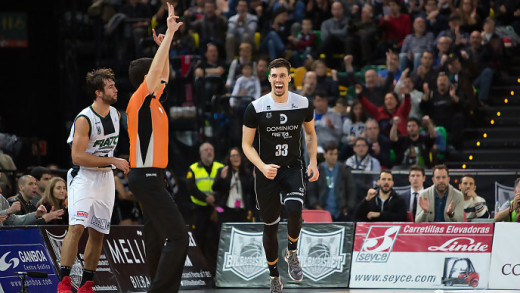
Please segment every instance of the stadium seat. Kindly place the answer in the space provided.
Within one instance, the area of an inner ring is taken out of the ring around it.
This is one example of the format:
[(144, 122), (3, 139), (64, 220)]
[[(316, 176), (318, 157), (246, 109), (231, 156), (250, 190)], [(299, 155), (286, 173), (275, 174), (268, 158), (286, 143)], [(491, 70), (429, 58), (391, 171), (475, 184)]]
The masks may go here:
[(302, 86), (303, 79), (306, 72), (307, 72), (306, 68), (302, 66), (303, 67), (299, 67), (294, 70), (294, 77), (293, 82), (295, 87), (299, 90), (301, 90)]
[(330, 212), (329, 212), (325, 210), (302, 210), (302, 217), (304, 222), (310, 223), (314, 222), (323, 223), (328, 223), (332, 222), (332, 218)]

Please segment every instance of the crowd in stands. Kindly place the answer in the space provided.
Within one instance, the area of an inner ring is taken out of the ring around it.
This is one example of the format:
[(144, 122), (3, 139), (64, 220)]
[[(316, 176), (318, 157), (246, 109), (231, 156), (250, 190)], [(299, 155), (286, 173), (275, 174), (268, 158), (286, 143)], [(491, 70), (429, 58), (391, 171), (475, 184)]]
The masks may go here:
[[(475, 178), (464, 175), (459, 186), (450, 185), (448, 168), (441, 163), (449, 152), (461, 148), (464, 127), (471, 124), (470, 115), (487, 104), (493, 80), (507, 73), (506, 62), (509, 52), (504, 41), (511, 43), (510, 34), (520, 33), (520, 1), (434, 0), (305, 0), (228, 0), (173, 0), (177, 15), (182, 15), (184, 24), (174, 38), (170, 53), (172, 59), (182, 56), (198, 56), (185, 61), (188, 68), (173, 68), (191, 84), (196, 105), (202, 105), (216, 93), (229, 94), (230, 109), (240, 109), (241, 102), (256, 99), (270, 91), (267, 70), (269, 60), (285, 56), (296, 68), (292, 90), (308, 98), (314, 104), (316, 129), (321, 157), (319, 181), (308, 184), (305, 208), (328, 210), (335, 221), (390, 221), (447, 222), (490, 217), (485, 200), (477, 195)], [(216, 158), (214, 146), (210, 142), (200, 144), (200, 159), (188, 168), (185, 179), (168, 172), (166, 186), (177, 199), (184, 192), (188, 203), (179, 204), (187, 221), (195, 227), (195, 238), (214, 267), (220, 223), (231, 221), (259, 221), (256, 209), (252, 170), (238, 146), (241, 139), (234, 137), (235, 145), (228, 145), (222, 163)], [(65, 180), (48, 169), (35, 167), (30, 174), (18, 178), (16, 184), (0, 172), (0, 185), (6, 198), (0, 196), (0, 225), (43, 224), (67, 224)], [(119, 60), (128, 60), (147, 55), (147, 41), (152, 27), (159, 33), (165, 30), (165, 5), (159, 0), (137, 0), (115, 1), (95, 0), (88, 12), (91, 17), (98, 17), (103, 21), (106, 35), (116, 35), (114, 46)], [(141, 209), (128, 188), (127, 176), (116, 171), (117, 200), (112, 222), (127, 225), (142, 223)], [(515, 183), (516, 198), (495, 215), (496, 220), (519, 221), (520, 180)], [(392, 170), (409, 170), (410, 191), (400, 194), (393, 190)], [(368, 185), (353, 178), (352, 170), (381, 172)], [(15, 162), (0, 151), (0, 168), (7, 170), (16, 170)], [(423, 186), (426, 168), (433, 168), (432, 187)], [(296, 72), (305, 72), (299, 82)], [(182, 181), (186, 186), (182, 191), (177, 185)]]

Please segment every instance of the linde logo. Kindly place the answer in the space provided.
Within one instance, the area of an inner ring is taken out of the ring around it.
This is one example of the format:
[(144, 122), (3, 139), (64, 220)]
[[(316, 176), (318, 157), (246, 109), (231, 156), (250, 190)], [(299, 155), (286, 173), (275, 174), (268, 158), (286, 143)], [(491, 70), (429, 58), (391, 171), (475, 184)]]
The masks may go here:
[(357, 254), (356, 262), (362, 262), (385, 263), (388, 261), (391, 252), (400, 230), (401, 226), (377, 226), (375, 225), (370, 227), (370, 228), (366, 235), (359, 253)]
[(7, 252), (1, 257), (0, 258), (0, 271), (5, 271), (9, 269), (12, 266), (13, 269), (17, 267), (19, 265), (20, 261), (19, 259), (15, 257), (11, 258), (7, 261), (6, 260), (8, 256), (11, 252)]
[(477, 242), (473, 239), (468, 237), (458, 237), (449, 240), (440, 246), (432, 246), (428, 247), (428, 251), (452, 252), (488, 252), (488, 245), (484, 244), (481, 242)]
[(263, 232), (245, 232), (232, 227), (229, 250), (224, 254), (224, 260), (223, 271), (231, 271), (244, 280), (248, 281), (268, 271), (267, 264), (265, 260), (265, 253), (262, 246), (262, 238)]
[(334, 232), (324, 233), (316, 233), (307, 231), (304, 229), (301, 230), (299, 245), (299, 259), (305, 276), (314, 281), (318, 281), (336, 272), (343, 272), (346, 261), (346, 253), (343, 252), (343, 244), (345, 233), (345, 229), (343, 228)]

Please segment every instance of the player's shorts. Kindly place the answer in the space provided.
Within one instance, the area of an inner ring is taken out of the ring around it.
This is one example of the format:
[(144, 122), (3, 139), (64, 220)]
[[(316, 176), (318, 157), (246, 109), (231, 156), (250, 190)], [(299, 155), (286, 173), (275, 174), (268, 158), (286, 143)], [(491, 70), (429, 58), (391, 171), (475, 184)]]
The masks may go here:
[(79, 224), (85, 227), (90, 227), (104, 234), (109, 234), (110, 226), (110, 222), (114, 205), (115, 193), (115, 184), (112, 169), (108, 167), (95, 169), (91, 168), (70, 169), (67, 175), (68, 199), (69, 225), (75, 225)]
[(257, 169), (255, 170), (256, 174), (255, 181), (255, 189), (257, 204), (260, 211), (260, 214), (265, 224), (274, 224), (278, 222), (282, 211), (282, 204), (289, 200), (294, 200), (299, 201), (303, 206), (306, 187), (304, 183), (305, 178), (303, 168), (304, 167), (298, 164), (295, 166), (282, 166), (278, 169), (276, 177), (272, 180), (268, 179)]

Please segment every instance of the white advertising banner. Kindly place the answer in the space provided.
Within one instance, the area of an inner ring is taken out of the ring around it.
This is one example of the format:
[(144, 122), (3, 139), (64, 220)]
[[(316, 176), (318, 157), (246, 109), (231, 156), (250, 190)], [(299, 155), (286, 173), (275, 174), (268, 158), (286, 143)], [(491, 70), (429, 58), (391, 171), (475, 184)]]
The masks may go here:
[(520, 256), (518, 243), (520, 243), (520, 224), (516, 223), (506, 223), (500, 222), (495, 224), (495, 231), (493, 241), (493, 250), (491, 260), (489, 289), (520, 289)]
[(350, 288), (413, 288), (436, 289), (460, 289), (487, 288), (493, 235), (493, 223), (357, 223), (352, 258)]

